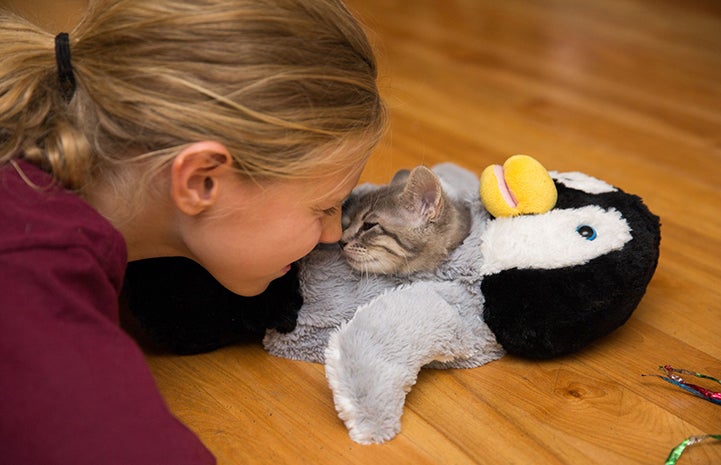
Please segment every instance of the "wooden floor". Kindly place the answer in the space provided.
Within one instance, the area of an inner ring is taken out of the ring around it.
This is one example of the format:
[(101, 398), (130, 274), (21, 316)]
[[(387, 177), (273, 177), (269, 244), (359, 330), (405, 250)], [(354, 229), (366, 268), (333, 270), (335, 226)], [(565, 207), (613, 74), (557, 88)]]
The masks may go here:
[[(202, 438), (223, 465), (238, 464), (570, 464), (662, 464), (671, 449), (689, 435), (721, 432), (721, 408), (657, 379), (641, 376), (667, 364), (721, 377), (721, 3), (715, 0), (354, 0), (349, 2), (372, 32), (382, 67), (382, 86), (392, 114), (391, 130), (364, 174), (364, 181), (384, 182), (397, 168), (452, 161), (477, 172), (518, 152), (533, 155), (550, 169), (583, 171), (642, 196), (663, 222), (660, 265), (639, 308), (626, 326), (579, 354), (554, 361), (531, 362), (509, 357), (472, 370), (423, 371), (407, 400), (401, 434), (386, 445), (360, 446), (351, 441), (336, 414), (322, 366), (274, 358), (257, 346), (236, 346), (201, 356), (181, 357), (150, 353), (146, 356), (169, 407)], [(721, 442), (707, 442), (688, 449), (678, 464), (721, 464)]]
[[(721, 4), (715, 1), (565, 0), (444, 1), (356, 0), (349, 3), (372, 31), (382, 66), (382, 85), (392, 113), (392, 128), (365, 172), (364, 180), (384, 183), (397, 168), (451, 161), (476, 171), (518, 152), (535, 156), (550, 169), (584, 171), (642, 196), (662, 221), (662, 254), (658, 270), (639, 309), (622, 329), (580, 354), (548, 362), (530, 362), (508, 357), (473, 370), (424, 371), (407, 399), (401, 434), (388, 444), (362, 447), (351, 441), (336, 414), (322, 366), (273, 358), (258, 347), (233, 347), (210, 354), (185, 358), (150, 354), (147, 359), (170, 406), (210, 446), (222, 464), (570, 464), (662, 464), (671, 449), (689, 435), (721, 432), (721, 408), (654, 378), (640, 376), (668, 364), (721, 377)], [(708, 442), (689, 448), (679, 464), (721, 464), (721, 442)]]

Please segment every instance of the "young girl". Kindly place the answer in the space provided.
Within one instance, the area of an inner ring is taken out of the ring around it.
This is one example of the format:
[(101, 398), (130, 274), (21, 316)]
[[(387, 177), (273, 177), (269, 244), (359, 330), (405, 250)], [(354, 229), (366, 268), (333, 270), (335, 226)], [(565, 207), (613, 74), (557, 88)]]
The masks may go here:
[(116, 0), (92, 3), (85, 17), (72, 32), (54, 36), (9, 13), (0, 13), (0, 354), (0, 390), (3, 402), (0, 418), (0, 453), (4, 463), (83, 464), (203, 464), (215, 461), (201, 443), (167, 411), (137, 346), (117, 325), (119, 293), (127, 260), (169, 256), (186, 257), (203, 266), (221, 284), (241, 296), (256, 296), (320, 242), (336, 242), (340, 236), (340, 204), (352, 189), (384, 127), (384, 110), (376, 86), (376, 67), (372, 51), (358, 23), (338, 0)]

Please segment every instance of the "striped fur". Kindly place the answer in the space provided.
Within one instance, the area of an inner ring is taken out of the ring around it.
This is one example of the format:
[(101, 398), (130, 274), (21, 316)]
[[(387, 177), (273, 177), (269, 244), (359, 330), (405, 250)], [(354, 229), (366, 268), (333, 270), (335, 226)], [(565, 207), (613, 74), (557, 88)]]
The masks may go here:
[(390, 184), (351, 199), (344, 205), (342, 246), (345, 255), (352, 268), (365, 273), (394, 274), (405, 275), (421, 271), (432, 271), (447, 258), (450, 252), (464, 240), (470, 230), (469, 210), (460, 202), (454, 201), (445, 194), (436, 175), (425, 166), (419, 166), (410, 171), (402, 171), (396, 174)]

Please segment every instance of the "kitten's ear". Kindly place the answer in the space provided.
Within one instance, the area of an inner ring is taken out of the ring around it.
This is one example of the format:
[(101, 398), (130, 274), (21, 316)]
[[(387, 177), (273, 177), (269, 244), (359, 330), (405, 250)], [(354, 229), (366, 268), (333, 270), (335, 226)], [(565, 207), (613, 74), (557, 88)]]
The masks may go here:
[(406, 205), (413, 211), (418, 213), (424, 219), (428, 221), (434, 221), (440, 214), (443, 207), (443, 201), (442, 188), (440, 182), (436, 176), (431, 170), (424, 166), (418, 166), (412, 170), (408, 176), (408, 180), (401, 197)]
[(406, 183), (410, 173), (410, 171), (406, 169), (402, 169), (397, 172), (393, 177), (390, 182), (390, 186), (391, 185)]

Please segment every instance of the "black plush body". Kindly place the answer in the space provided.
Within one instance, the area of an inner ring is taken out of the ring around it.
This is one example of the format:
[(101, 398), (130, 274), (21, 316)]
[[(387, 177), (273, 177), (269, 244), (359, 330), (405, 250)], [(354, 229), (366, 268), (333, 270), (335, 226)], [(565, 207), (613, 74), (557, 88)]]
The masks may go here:
[(130, 311), (141, 327), (154, 342), (171, 351), (180, 354), (191, 354), (210, 351), (231, 344), (250, 339), (261, 340), (266, 330), (272, 328), (282, 332), (292, 331), (295, 327), (298, 310), (302, 305), (296, 264), (285, 276), (272, 282), (266, 291), (257, 297), (242, 297), (227, 290), (198, 264), (188, 259), (177, 257), (169, 257), (144, 260), (130, 263), (127, 270), (124, 291)]

